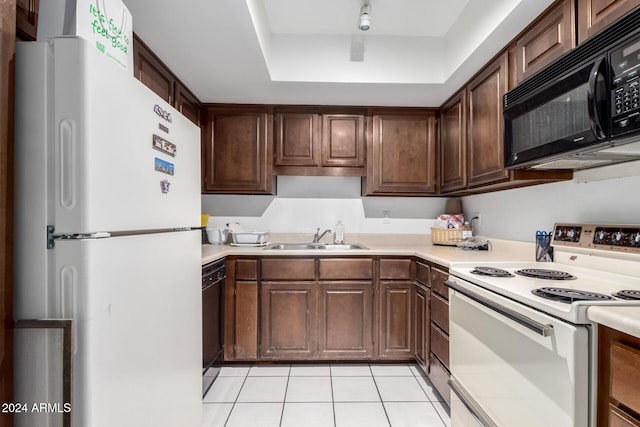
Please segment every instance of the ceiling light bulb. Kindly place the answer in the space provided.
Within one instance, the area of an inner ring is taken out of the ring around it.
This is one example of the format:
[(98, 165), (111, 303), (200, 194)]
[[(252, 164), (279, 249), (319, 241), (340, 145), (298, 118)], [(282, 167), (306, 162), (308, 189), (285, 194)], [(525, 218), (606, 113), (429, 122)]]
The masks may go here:
[(369, 30), (370, 26), (370, 18), (368, 14), (362, 14), (360, 20), (360, 27), (359, 25), (360, 30), (365, 31)]
[(360, 22), (359, 27), (360, 30), (365, 31), (369, 30), (371, 21), (370, 12), (370, 5), (368, 4), (364, 4), (361, 8)]

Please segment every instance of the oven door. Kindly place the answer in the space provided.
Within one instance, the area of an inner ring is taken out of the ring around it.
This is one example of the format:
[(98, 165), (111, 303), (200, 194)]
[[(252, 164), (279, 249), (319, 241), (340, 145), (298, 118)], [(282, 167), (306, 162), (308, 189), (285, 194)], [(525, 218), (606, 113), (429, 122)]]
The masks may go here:
[(450, 357), (452, 400), (451, 413), (452, 427), (467, 426), (470, 418), (477, 418), (480, 425), (512, 427), (569, 426), (576, 427), (593, 426), (593, 421), (589, 375), (590, 367), (589, 331), (586, 326), (567, 323), (546, 315), (452, 276), (448, 282), (450, 310)]

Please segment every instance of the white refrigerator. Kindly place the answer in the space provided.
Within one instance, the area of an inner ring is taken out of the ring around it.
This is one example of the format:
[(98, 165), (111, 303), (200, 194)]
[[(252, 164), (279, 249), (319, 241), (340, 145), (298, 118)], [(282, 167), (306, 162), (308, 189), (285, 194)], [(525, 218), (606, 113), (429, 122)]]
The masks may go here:
[(46, 334), (16, 332), (15, 400), (24, 405), (16, 416), (16, 426), (57, 426), (70, 416), (73, 427), (201, 426), (201, 277), (200, 186), (200, 129), (88, 42), (78, 37), (61, 37), (42, 42), (18, 43), (16, 55), (15, 198), (16, 202), (14, 310), (16, 319), (72, 319), (72, 350), (71, 402), (59, 402), (62, 383), (57, 369), (60, 357), (57, 340)]

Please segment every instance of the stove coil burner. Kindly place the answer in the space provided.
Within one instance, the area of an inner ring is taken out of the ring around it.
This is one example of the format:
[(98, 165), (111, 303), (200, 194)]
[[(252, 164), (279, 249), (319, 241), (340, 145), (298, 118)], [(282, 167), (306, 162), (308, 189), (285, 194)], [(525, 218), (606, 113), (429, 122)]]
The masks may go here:
[(613, 299), (611, 296), (587, 291), (583, 291), (574, 289), (546, 287), (544, 288), (535, 289), (531, 291), (534, 295), (551, 300), (566, 303), (572, 303), (578, 301), (592, 301), (609, 300)]
[(614, 297), (627, 300), (640, 300), (640, 290), (622, 290), (612, 294)]
[(470, 273), (484, 276), (499, 277), (514, 277), (514, 275), (507, 271), (502, 269), (492, 267), (482, 266), (477, 266)]
[(563, 271), (556, 270), (538, 269), (532, 268), (534, 269), (524, 269), (518, 270), (514, 273), (527, 277), (549, 280), (573, 280), (577, 278), (570, 274)]

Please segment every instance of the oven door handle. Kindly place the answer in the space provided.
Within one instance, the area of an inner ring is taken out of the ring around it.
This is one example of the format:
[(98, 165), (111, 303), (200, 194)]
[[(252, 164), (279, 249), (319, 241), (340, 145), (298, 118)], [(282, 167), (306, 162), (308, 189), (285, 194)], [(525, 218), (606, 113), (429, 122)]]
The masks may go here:
[(485, 412), (466, 391), (452, 375), (448, 381), (451, 391), (453, 391), (471, 414), (478, 422), (482, 427), (498, 427)]
[(463, 287), (452, 281), (448, 280), (445, 283), (448, 287), (456, 291), (478, 303), (531, 330), (544, 337), (547, 337), (553, 335), (553, 326), (548, 324), (543, 324), (537, 321), (508, 308), (494, 302)]

